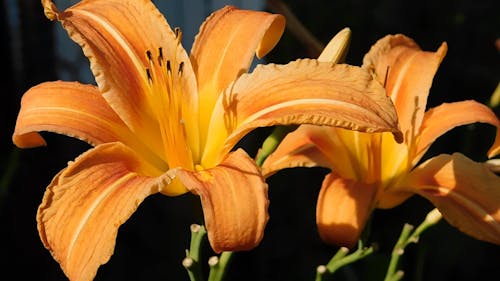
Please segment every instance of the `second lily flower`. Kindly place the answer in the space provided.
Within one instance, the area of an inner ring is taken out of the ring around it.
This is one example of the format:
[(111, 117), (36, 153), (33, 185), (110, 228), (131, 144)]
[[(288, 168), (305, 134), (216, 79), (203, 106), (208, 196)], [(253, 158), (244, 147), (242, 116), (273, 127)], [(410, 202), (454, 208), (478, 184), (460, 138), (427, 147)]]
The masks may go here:
[[(451, 155), (443, 154), (432, 158), (419, 165), (420, 161), (431, 145), (438, 137), (457, 126), (478, 122), (488, 123), (496, 127), (496, 138), (487, 155), (492, 157), (500, 153), (500, 122), (494, 113), (487, 106), (471, 100), (444, 104), (426, 111), (427, 101), (433, 78), (447, 50), (446, 42), (435, 52), (423, 51), (412, 39), (400, 34), (386, 36), (378, 41), (364, 57), (363, 67), (371, 72), (384, 85), (397, 110), (401, 129), (404, 134), (404, 143), (398, 143), (387, 133), (370, 134), (329, 127), (303, 125), (286, 137), (277, 149), (263, 164), (264, 175), (268, 176), (284, 168), (303, 166), (309, 167), (318, 166), (330, 168), (331, 172), (325, 178), (318, 198), (316, 218), (320, 235), (326, 242), (351, 247), (356, 244), (374, 208), (393, 208), (415, 194), (421, 195), (433, 203), (441, 212), (446, 220), (459, 229), (477, 239), (500, 244), (500, 179), (483, 164), (475, 162), (459, 153)], [(321, 58), (329, 59), (327, 48)]]

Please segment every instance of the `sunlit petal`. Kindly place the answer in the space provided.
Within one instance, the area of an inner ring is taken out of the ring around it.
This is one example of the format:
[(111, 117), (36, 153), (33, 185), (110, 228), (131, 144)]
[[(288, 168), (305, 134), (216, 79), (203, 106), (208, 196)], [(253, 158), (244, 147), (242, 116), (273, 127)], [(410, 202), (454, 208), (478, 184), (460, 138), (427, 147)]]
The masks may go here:
[(37, 132), (44, 131), (56, 132), (81, 139), (93, 145), (120, 140), (124, 140), (130, 137), (130, 131), (101, 96), (96, 87), (72, 82), (46, 82), (33, 87), (26, 92), (23, 96), (14, 134), (12, 139), (16, 145), (22, 148), (45, 145), (45, 142)]
[(365, 56), (363, 62), (363, 67), (374, 71), (375, 75), (380, 82), (384, 84), (396, 107), (401, 129), (407, 139), (412, 139), (407, 134), (415, 134), (414, 130), (418, 130), (426, 108), (427, 100), (433, 79), (441, 62), (447, 51), (447, 44), (443, 43), (436, 52), (432, 52), (422, 51), (420, 48), (412, 39), (400, 34), (396, 35), (389, 35), (376, 42)]
[(373, 209), (377, 191), (377, 184), (365, 184), (351, 180), (345, 179), (333, 172), (325, 177), (319, 196), (317, 206), (316, 217), (319, 233), (323, 241), (340, 246), (352, 247), (356, 244)]
[[(159, 128), (157, 112), (158, 101), (165, 98), (166, 92), (151, 90), (148, 77), (153, 76), (159, 63), (158, 58), (163, 54), (165, 61), (171, 60), (172, 69), (177, 72), (180, 64), (184, 62), (183, 70), (184, 74), (181, 83), (185, 83), (183, 98), (178, 98), (184, 102), (187, 109), (197, 104), (195, 96), (196, 85), (188, 57), (175, 35), (162, 15), (150, 1), (144, 0), (131, 1), (111, 0), (82, 1), (62, 12), (57, 12), (51, 1), (43, 0), (43, 4), (48, 17), (60, 21), (73, 40), (79, 44), (90, 61), (92, 71), (101, 92), (110, 105), (131, 130), (139, 135), (157, 151), (161, 151), (161, 140), (158, 136)], [(189, 109), (187, 113), (195, 113), (195, 109)], [(190, 127), (193, 120), (186, 120)], [(146, 55), (150, 50), (151, 56)]]
[(83, 154), (57, 175), (46, 190), (43, 201), (38, 210), (37, 219), (40, 236), (44, 244), (59, 263), (70, 280), (92, 280), (99, 266), (107, 262), (114, 251), (115, 241), (119, 226), (125, 222), (134, 212), (140, 203), (148, 196), (159, 191), (159, 185), (170, 183), (170, 179), (168, 175), (157, 178), (148, 176), (159, 175), (159, 171), (141, 161), (138, 155), (119, 143), (102, 144)]
[(209, 131), (213, 132), (208, 139), (202, 163), (216, 163), (222, 155), (226, 153), (246, 134), (254, 128), (282, 124), (310, 124), (335, 126), (370, 132), (385, 131), (394, 131), (397, 138), (399, 135), (396, 113), (392, 104), (381, 85), (377, 82), (366, 72), (360, 68), (342, 64), (335, 64), (310, 60), (299, 60), (282, 66), (278, 65), (270, 65), (258, 67), (253, 73), (244, 75), (228, 88), (218, 101), (212, 117)]
[(257, 11), (241, 10), (231, 6), (227, 6), (211, 14), (203, 24), (198, 35), (195, 40), (191, 53), (191, 59), (197, 78), (200, 97), (200, 124), (203, 137), (207, 131), (212, 109), (221, 92), (233, 81), (242, 74), (247, 72), (255, 55), (261, 57), (268, 53), (276, 44), (284, 31), (285, 23), (284, 16)]
[(477, 239), (500, 244), (500, 178), (491, 172), (486, 165), (473, 161), (458, 153), (451, 155), (440, 155), (425, 162), (415, 169), (400, 185), (400, 189), (415, 192), (431, 201), (440, 211), (448, 222), (465, 233)]
[(496, 137), (494, 143), (488, 152), (488, 157), (493, 157), (500, 153), (500, 121), (492, 110), (486, 106), (475, 101), (470, 100), (451, 103), (446, 103), (431, 109), (425, 113), (421, 128), (416, 150), (415, 163), (420, 159), (434, 141), (443, 134), (457, 126), (470, 124), (476, 122), (488, 123), (496, 127)]
[(267, 186), (256, 164), (241, 148), (234, 152), (230, 153), (226, 159), (217, 167), (197, 172), (192, 172), (184, 170), (178, 170), (178, 176), (187, 188), (200, 195), (210, 244), (215, 252), (243, 250), (249, 250), (258, 245), (263, 236), (265, 226), (268, 219), (267, 210), (268, 205), (267, 192)]
[(18, 146), (24, 148), (45, 145), (45, 141), (37, 132), (44, 131), (49, 131), (77, 138), (94, 145), (110, 142), (119, 141), (126, 144), (142, 154), (142, 156), (158, 167), (165, 167), (165, 163), (138, 139), (128, 128), (104, 100), (95, 86), (81, 84), (74, 82), (59, 82), (46, 82), (33, 87), (24, 94), (21, 103), (21, 108), (19, 112), (13, 137), (13, 142)]

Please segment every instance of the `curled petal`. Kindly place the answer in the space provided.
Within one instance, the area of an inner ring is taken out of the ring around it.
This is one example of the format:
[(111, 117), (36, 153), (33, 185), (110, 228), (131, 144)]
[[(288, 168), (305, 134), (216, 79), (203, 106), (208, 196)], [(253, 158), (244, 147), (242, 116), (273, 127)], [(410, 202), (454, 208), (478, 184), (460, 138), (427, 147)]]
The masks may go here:
[[(379, 81), (384, 84), (388, 94), (395, 103), (402, 132), (406, 134), (416, 133), (411, 130), (418, 130), (426, 108), (427, 100), (434, 76), (447, 51), (447, 44), (443, 43), (436, 52), (432, 52), (422, 51), (420, 48), (412, 39), (401, 34), (389, 35), (376, 42), (365, 56), (363, 62), (363, 67), (372, 70)], [(405, 135), (405, 139), (411, 139), (410, 136)]]
[(59, 263), (67, 277), (71, 280), (93, 280), (99, 266), (107, 262), (113, 253), (118, 229), (134, 212), (140, 203), (149, 195), (158, 192), (160, 184), (168, 184), (171, 178), (168, 174), (158, 178), (143, 175), (158, 175), (159, 171), (140, 160), (139, 156), (120, 143), (108, 143), (96, 147), (83, 154), (57, 175), (48, 187), (44, 195), (43, 201), (38, 210), (37, 217), (39, 234), (45, 246)]
[(495, 141), (488, 152), (488, 157), (493, 157), (500, 153), (500, 121), (492, 110), (486, 106), (475, 101), (470, 100), (451, 103), (445, 103), (429, 110), (425, 114), (417, 143), (416, 154), (416, 158), (414, 162), (418, 161), (436, 139), (448, 131), (458, 126), (479, 122), (490, 124), (496, 127), (496, 136)]
[(325, 177), (319, 196), (317, 205), (316, 216), (319, 234), (324, 241), (331, 244), (348, 247), (353, 247), (358, 241), (367, 221), (371, 214), (374, 207), (377, 184), (367, 184), (343, 178), (332, 172)]
[(402, 189), (416, 193), (430, 200), (439, 210), (448, 222), (465, 233), (477, 239), (500, 245), (500, 178), (490, 171), (487, 166), (482, 163), (477, 163), (458, 153), (451, 155), (440, 155), (428, 160), (412, 171), (400, 185)]
[(307, 124), (336, 126), (356, 130), (371, 132), (389, 131), (394, 132), (396, 139), (401, 140), (395, 109), (382, 86), (365, 71), (358, 67), (342, 64), (336, 64), (305, 59), (292, 62), (286, 65), (273, 65), (259, 66), (253, 73), (244, 75), (233, 84), (228, 87), (218, 101), (211, 120), (210, 132), (214, 132), (207, 141), (205, 154), (202, 160), (208, 163), (216, 162), (226, 153), (246, 134), (253, 129), (266, 126), (296, 124)]
[(47, 131), (59, 133), (81, 139), (93, 145), (127, 139), (130, 135), (130, 131), (104, 100), (95, 86), (81, 84), (73, 82), (63, 82), (59, 81), (43, 83), (31, 88), (23, 95), (15, 129), (13, 136), (13, 142), (18, 146), (24, 148), (45, 145), (45, 140), (36, 132)]
[(264, 231), (268, 218), (267, 209), (268, 205), (267, 192), (267, 185), (263, 179), (259, 170), (255, 163), (241, 148), (229, 154), (227, 158), (215, 168), (194, 172), (179, 170), (177, 175), (186, 187), (200, 196), (209, 240), (214, 252), (249, 250), (258, 245), (262, 239)]
[(20, 111), (18, 115), (15, 130), (13, 136), (13, 142), (18, 146), (24, 148), (45, 145), (45, 140), (37, 133), (41, 131), (49, 131), (77, 138), (87, 142), (94, 146), (104, 143), (119, 141), (139, 151), (143, 157), (159, 167), (165, 167), (164, 162), (160, 159), (133, 134), (103, 98), (95, 86), (82, 84), (74, 82), (66, 82), (58, 81), (43, 83), (33, 87), (26, 92), (22, 98)]
[(285, 20), (283, 16), (259, 11), (241, 10), (231, 6), (227, 6), (215, 12), (203, 23), (192, 47), (191, 56), (192, 63), (197, 77), (201, 106), (200, 120), (202, 128), (202, 136), (205, 135), (213, 106), (221, 93), (229, 84), (242, 74), (247, 72), (253, 60), (255, 53), (259, 58), (268, 53), (277, 43), (285, 28)]
[[(89, 58), (92, 70), (100, 91), (109, 104), (131, 130), (150, 142), (156, 151), (161, 151), (161, 138), (157, 138), (158, 128), (158, 100), (165, 93), (151, 86), (151, 79), (155, 83), (161, 77), (156, 77), (160, 63), (165, 64), (167, 60), (171, 61), (173, 69), (177, 72), (179, 65), (183, 63), (183, 98), (178, 98), (185, 103), (186, 116), (190, 116), (196, 110), (190, 108), (197, 105), (197, 100), (194, 96), (196, 89), (194, 75), (187, 54), (180, 44), (178, 39), (164, 18), (150, 0), (105, 0), (83, 1), (59, 13), (51, 1), (44, 0), (43, 3), (46, 14), (51, 18), (60, 21), (72, 39), (81, 46), (85, 55)], [(192, 119), (186, 119), (187, 125), (192, 126)]]

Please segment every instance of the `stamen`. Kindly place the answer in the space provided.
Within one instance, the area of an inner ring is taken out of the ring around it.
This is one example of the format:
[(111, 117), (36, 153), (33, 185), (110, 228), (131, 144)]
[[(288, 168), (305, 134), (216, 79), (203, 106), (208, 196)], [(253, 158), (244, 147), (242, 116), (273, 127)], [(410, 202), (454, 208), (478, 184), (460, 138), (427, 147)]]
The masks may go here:
[(180, 28), (178, 27), (177, 26), (174, 30), (175, 34), (175, 38), (177, 39), (177, 43), (178, 42), (182, 41), (182, 32)]
[[(181, 76), (184, 70), (184, 62), (181, 62), (176, 56), (170, 57), (172, 50), (172, 54), (177, 54), (176, 50), (165, 49), (165, 55), (162, 47), (159, 47), (155, 50), (146, 50), (145, 54), (148, 61), (145, 66), (145, 73), (149, 84), (148, 86), (150, 107), (157, 118), (159, 127), (165, 160), (169, 166), (174, 167), (180, 166), (191, 168), (192, 164), (190, 157), (191, 153), (187, 143), (187, 135), (182, 112), (183, 108), (182, 103), (183, 90)], [(181, 31), (176, 29), (176, 38), (180, 39)]]
[(184, 64), (184, 62), (181, 62), (179, 65), (178, 74), (179, 76), (182, 75)]
[(146, 53), (146, 55), (150, 63), (152, 63), (152, 55), (150, 50), (147, 50)]
[(160, 66), (162, 66), (163, 56), (163, 52), (162, 47), (159, 47), (158, 51), (159, 53), (158, 58), (158, 62)]
[(166, 68), (169, 75), (171, 75), (171, 65), (170, 60), (167, 60), (167, 63)]

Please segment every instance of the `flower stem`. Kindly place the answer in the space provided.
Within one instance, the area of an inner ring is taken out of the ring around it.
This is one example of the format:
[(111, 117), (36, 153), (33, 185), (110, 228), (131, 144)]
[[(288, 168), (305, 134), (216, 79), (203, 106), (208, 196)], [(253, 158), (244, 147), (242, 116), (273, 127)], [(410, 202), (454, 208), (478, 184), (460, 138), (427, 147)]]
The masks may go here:
[(374, 246), (366, 247), (364, 246), (361, 240), (358, 243), (358, 247), (356, 251), (348, 255), (349, 249), (345, 247), (341, 247), (337, 252), (330, 260), (326, 266), (322, 265), (318, 266), (315, 281), (321, 281), (330, 276), (334, 274), (337, 270), (346, 265), (352, 263), (361, 259), (373, 253), (375, 249), (374, 250)]
[(271, 134), (265, 139), (259, 152), (256, 158), (256, 164), (260, 167), (268, 156), (274, 151), (286, 135), (290, 132), (296, 129), (298, 127), (295, 125), (288, 126), (276, 126), (273, 130)]
[(400, 280), (403, 276), (404, 272), (397, 269), (399, 261), (404, 252), (405, 247), (411, 243), (417, 243), (421, 234), (425, 230), (431, 226), (436, 224), (441, 219), (441, 215), (437, 209), (433, 209), (432, 211), (428, 213), (425, 220), (414, 230), (413, 226), (409, 224), (405, 224), (402, 230), (397, 242), (392, 251), (391, 258), (386, 274), (384, 281), (396, 281)]
[(214, 256), (210, 258), (208, 262), (210, 267), (210, 271), (208, 281), (222, 281), (224, 278), (226, 272), (227, 266), (230, 262), (233, 255), (233, 252), (227, 251), (229, 252), (224, 252), (219, 256), (221, 257)]
[(188, 272), (189, 277), (191, 281), (201, 281), (204, 279), (200, 264), (200, 258), (201, 254), (200, 249), (201, 244), (206, 234), (206, 230), (203, 226), (196, 224), (192, 224), (190, 228), (191, 232), (191, 239), (190, 246), (189, 250), (186, 250), (186, 256), (182, 262), (182, 264)]

